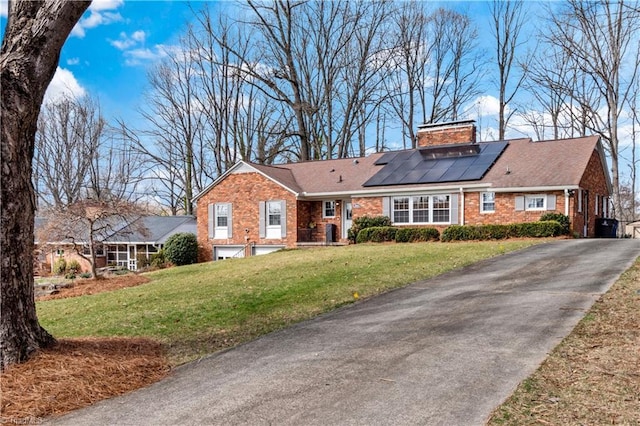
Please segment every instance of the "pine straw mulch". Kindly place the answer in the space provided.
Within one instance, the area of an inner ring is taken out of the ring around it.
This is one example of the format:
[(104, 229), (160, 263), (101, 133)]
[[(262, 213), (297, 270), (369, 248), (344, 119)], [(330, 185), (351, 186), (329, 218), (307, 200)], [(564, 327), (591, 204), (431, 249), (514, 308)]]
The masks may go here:
[(568, 337), (555, 349), (535, 373), (519, 385), (515, 393), (494, 412), (488, 424), (493, 425), (595, 425), (615, 424), (624, 425), (640, 425), (640, 260), (614, 284), (610, 290), (597, 301), (589, 312)]
[(60, 288), (59, 293), (39, 297), (35, 300), (41, 301), (59, 299), (79, 296), (96, 294), (102, 292), (109, 291), (136, 286), (149, 282), (149, 278), (142, 275), (131, 274), (125, 275), (118, 275), (106, 278), (96, 280), (92, 279), (80, 280), (76, 281), (72, 287)]
[(90, 405), (100, 400), (123, 394), (158, 381), (169, 373), (170, 368), (161, 344), (147, 339), (117, 338), (86, 339), (60, 340), (55, 347), (40, 351), (28, 362), (10, 367), (0, 376), (1, 394), (0, 424), (38, 424), (47, 416), (64, 414), (76, 409)]

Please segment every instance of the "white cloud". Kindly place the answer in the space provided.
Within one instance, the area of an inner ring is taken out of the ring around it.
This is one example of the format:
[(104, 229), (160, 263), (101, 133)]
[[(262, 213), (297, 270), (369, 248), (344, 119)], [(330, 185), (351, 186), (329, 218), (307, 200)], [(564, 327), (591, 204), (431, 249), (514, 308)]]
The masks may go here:
[(71, 33), (72, 36), (83, 38), (86, 34), (86, 30), (102, 25), (107, 25), (116, 22), (124, 21), (120, 13), (112, 12), (124, 4), (124, 0), (94, 0), (88, 10), (89, 16), (81, 19), (74, 27)]
[(167, 56), (169, 52), (173, 50), (173, 48), (169, 46), (159, 44), (154, 46), (153, 49), (147, 48), (142, 48), (129, 50), (124, 52), (124, 56), (126, 57), (125, 64), (129, 66), (137, 66), (149, 61), (153, 61), (161, 59)]
[(80, 63), (80, 59), (76, 57), (75, 58), (71, 58), (67, 59), (67, 65), (78, 65)]
[(111, 10), (118, 8), (124, 4), (124, 0), (94, 0), (88, 10), (94, 11)]
[(77, 98), (80, 98), (86, 95), (86, 91), (78, 82), (72, 72), (66, 69), (58, 67), (50, 84), (45, 94), (45, 102), (49, 102), (58, 100), (66, 96)]
[(8, 0), (0, 0), (0, 17), (2, 17), (6, 18), (8, 15)]
[(497, 115), (499, 112), (499, 100), (493, 96), (489, 95), (485, 95), (477, 98), (474, 103), (477, 109), (480, 116), (486, 116)]
[(143, 30), (138, 30), (129, 36), (125, 32), (121, 32), (118, 40), (109, 40), (110, 44), (120, 50), (126, 50), (131, 48), (139, 44), (144, 42), (146, 38), (146, 34)]

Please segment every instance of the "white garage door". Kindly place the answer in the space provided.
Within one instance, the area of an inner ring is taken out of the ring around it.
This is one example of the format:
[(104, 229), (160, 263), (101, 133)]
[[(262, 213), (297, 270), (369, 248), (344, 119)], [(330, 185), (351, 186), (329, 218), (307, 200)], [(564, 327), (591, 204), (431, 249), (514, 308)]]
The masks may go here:
[(266, 246), (254, 246), (252, 251), (253, 255), (261, 255), (271, 253), (280, 250), (284, 248), (284, 246), (277, 246), (270, 245)]
[(230, 246), (214, 246), (213, 250), (214, 254), (214, 260), (221, 260), (231, 258), (240, 258), (244, 257), (244, 246)]

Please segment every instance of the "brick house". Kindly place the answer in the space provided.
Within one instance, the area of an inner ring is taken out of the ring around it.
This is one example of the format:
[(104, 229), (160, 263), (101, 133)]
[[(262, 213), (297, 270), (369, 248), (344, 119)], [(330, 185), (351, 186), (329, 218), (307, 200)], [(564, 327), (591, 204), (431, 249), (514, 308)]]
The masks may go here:
[(366, 157), (305, 162), (266, 166), (240, 161), (195, 197), (201, 261), (267, 253), (278, 249), (318, 244), (339, 244), (347, 242), (347, 232), (354, 218), (366, 215), (388, 215), (395, 226), (429, 226), (442, 230), (452, 224), (500, 224), (537, 221), (546, 212), (557, 212), (570, 216), (573, 232), (583, 236), (594, 236), (596, 219), (609, 216), (611, 184), (599, 136), (535, 142), (528, 138), (491, 142), (476, 142), (474, 121), (460, 121), (450, 123), (421, 126), (417, 134), (418, 149), (370, 154)]

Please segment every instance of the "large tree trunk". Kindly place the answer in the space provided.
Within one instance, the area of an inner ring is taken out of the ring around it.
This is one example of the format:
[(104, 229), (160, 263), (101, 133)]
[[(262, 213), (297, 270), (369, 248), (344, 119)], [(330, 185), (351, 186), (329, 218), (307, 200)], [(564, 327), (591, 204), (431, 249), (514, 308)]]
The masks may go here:
[(0, 52), (0, 84), (1, 89), (0, 120), (1, 150), (0, 155), (1, 188), (0, 203), (1, 297), (0, 306), (0, 369), (4, 370), (9, 365), (27, 360), (32, 353), (55, 342), (54, 338), (39, 325), (36, 314), (34, 295), (33, 262), (34, 234), (35, 194), (32, 182), (32, 163), (38, 116), (45, 92), (55, 72), (62, 46), (75, 24), (89, 5), (90, 1), (47, 0), (43, 1), (18, 0), (9, 3), (9, 15)]

